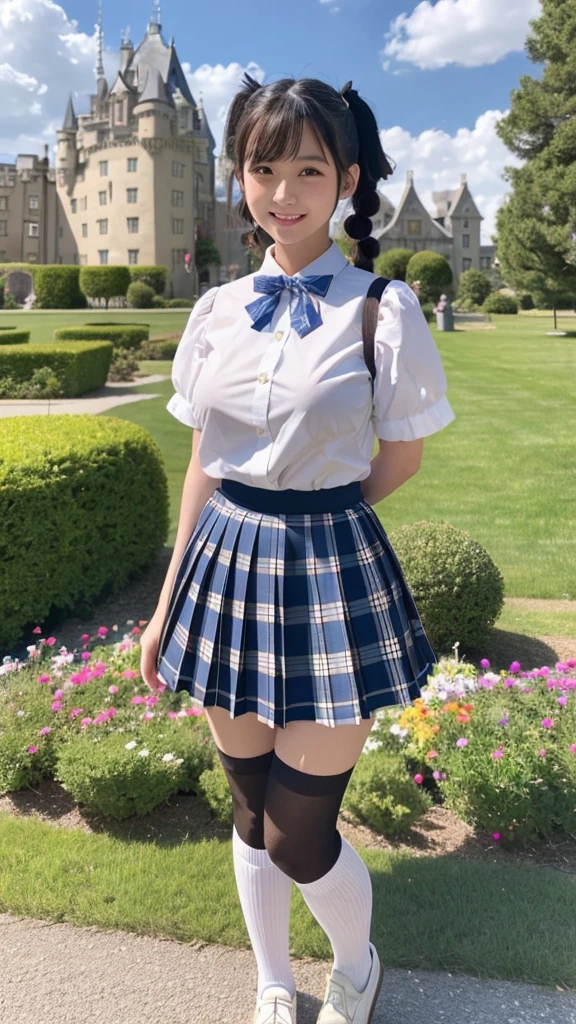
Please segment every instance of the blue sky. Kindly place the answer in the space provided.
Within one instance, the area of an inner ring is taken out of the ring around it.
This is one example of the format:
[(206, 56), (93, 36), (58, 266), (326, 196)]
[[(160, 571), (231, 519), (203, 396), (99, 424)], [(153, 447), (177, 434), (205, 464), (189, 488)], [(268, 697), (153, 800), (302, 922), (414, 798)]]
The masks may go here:
[[(398, 202), (409, 169), (414, 171), (416, 187), (429, 207), (432, 191), (456, 187), (465, 172), (484, 219), (483, 236), (489, 242), (498, 208), (506, 195), (503, 166), (516, 162), (498, 139), (495, 126), (508, 108), (510, 95), (522, 73), (538, 74), (522, 53), (530, 19), (540, 12), (540, 0), (289, 0), (283, 4), (273, 0), (220, 0), (219, 5), (192, 3), (188, 0), (162, 0), (162, 21), (165, 40), (175, 37), (177, 49), (196, 101), (201, 97), (219, 150), (226, 112), (246, 70), (263, 83), (285, 76), (318, 77), (340, 89), (349, 78), (375, 111), (385, 149), (398, 165), (394, 176), (384, 187), (392, 202)], [(94, 85), (96, 0), (0, 0), (0, 159), (13, 159), (18, 152), (41, 153), (46, 144), (51, 155), (70, 92), (78, 111), (88, 110), (88, 96)], [(114, 77), (121, 33), (128, 25), (135, 45), (143, 37), (152, 9), (152, 0), (103, 0), (107, 72)]]

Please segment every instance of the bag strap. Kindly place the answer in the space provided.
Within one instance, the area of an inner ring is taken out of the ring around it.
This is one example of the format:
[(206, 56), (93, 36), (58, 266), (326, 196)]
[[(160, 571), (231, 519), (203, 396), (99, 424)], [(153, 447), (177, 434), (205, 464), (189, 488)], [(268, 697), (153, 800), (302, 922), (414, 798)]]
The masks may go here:
[(364, 358), (372, 379), (372, 390), (374, 390), (374, 380), (376, 375), (374, 345), (375, 341), (375, 335), (378, 319), (380, 300), (385, 289), (390, 282), (387, 278), (377, 277), (372, 282), (368, 290), (363, 308), (362, 329), (364, 352)]

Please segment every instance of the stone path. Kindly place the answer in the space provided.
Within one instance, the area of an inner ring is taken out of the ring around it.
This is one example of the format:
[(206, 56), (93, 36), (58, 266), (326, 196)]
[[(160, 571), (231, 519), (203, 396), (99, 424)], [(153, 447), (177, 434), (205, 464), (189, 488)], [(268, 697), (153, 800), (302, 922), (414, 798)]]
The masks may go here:
[(143, 385), (149, 386), (169, 378), (165, 375), (156, 374), (140, 378), (134, 381), (108, 382), (101, 388), (77, 398), (67, 398), (24, 400), (0, 400), (0, 418), (29, 415), (94, 414), (106, 412), (114, 407), (139, 401), (159, 397), (159, 393), (133, 393), (132, 389)]

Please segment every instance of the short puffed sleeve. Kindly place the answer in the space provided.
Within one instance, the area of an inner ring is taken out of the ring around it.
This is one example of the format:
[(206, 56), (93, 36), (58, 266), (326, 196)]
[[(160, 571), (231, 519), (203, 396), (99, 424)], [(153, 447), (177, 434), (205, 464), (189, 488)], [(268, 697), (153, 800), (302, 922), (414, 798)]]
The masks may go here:
[(409, 441), (428, 436), (440, 430), (456, 418), (446, 396), (447, 382), (440, 356), (417, 297), (408, 284), (393, 280), (386, 288), (381, 299), (375, 338), (375, 366), (373, 422), (376, 435), (379, 439)]
[(194, 386), (206, 357), (205, 332), (218, 287), (215, 286), (204, 293), (197, 301), (192, 310), (174, 357), (172, 371), (172, 382), (176, 391), (167, 404), (166, 409), (183, 423), (193, 428), (200, 429), (200, 423), (194, 405), (193, 396)]

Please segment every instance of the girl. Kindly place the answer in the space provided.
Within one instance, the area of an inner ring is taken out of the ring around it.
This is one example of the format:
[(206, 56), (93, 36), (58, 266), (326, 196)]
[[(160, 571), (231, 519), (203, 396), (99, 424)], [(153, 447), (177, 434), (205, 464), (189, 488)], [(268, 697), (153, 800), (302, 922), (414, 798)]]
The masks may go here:
[[(379, 207), (376, 183), (391, 174), (372, 111), (348, 82), (341, 93), (317, 79), (284, 79), (263, 87), (247, 75), (230, 108), (224, 142), (242, 193), (237, 212), (254, 226), (247, 242), (265, 255), (259, 271), (207, 291), (194, 307), (174, 360), (170, 412), (197, 432), (185, 482), (175, 550), (156, 611), (142, 638), (142, 675), (151, 689), (186, 690), (203, 705), (231, 790), (234, 810), (233, 859), (239, 897), (259, 969), (255, 1024), (296, 1024), (296, 987), (289, 956), (289, 916), (293, 882), (330, 940), (335, 959), (317, 1024), (366, 1024), (371, 1021), (383, 974), (377, 952), (370, 940), (372, 889), (367, 867), (336, 828), (342, 797), (380, 706), (412, 702), (436, 659), (394, 552), (372, 507), (419, 471), (424, 439), (453, 421), (442, 363), (414, 292), (402, 282), (390, 282), (382, 296), (375, 342), (375, 391), (362, 356), (362, 310), (378, 249), (370, 219)], [(339, 200), (351, 197), (355, 212), (344, 225), (357, 243), (353, 266), (329, 237), (329, 223)], [(375, 434), (380, 452), (371, 462)]]

